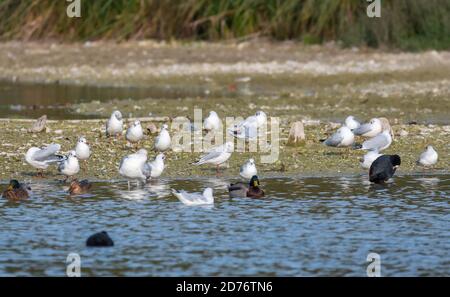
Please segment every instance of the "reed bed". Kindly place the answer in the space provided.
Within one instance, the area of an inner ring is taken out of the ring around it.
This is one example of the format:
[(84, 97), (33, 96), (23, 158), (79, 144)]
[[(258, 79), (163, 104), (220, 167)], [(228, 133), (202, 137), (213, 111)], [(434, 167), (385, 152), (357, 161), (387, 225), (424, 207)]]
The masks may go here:
[(0, 0), (0, 40), (30, 40), (53, 39), (60, 41), (115, 40), (119, 41), (140, 39), (179, 40), (240, 40), (257, 37), (267, 37), (277, 40), (300, 40), (307, 44), (337, 41), (344, 46), (368, 46), (375, 47), (384, 46), (409, 50), (434, 49), (450, 49), (450, 0), (381, 0), (381, 18), (369, 18), (366, 14), (367, 1), (359, 0), (187, 0), (81, 0), (81, 18), (68, 18), (65, 11), (69, 2), (50, 0)]

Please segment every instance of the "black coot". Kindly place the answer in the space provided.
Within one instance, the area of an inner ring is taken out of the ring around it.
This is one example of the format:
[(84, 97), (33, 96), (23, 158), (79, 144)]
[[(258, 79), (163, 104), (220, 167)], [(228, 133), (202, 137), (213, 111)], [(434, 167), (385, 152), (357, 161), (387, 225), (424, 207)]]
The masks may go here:
[(397, 168), (401, 164), (401, 160), (399, 155), (382, 155), (375, 160), (372, 164), (369, 171), (369, 178), (370, 182), (379, 183), (383, 183), (393, 176)]

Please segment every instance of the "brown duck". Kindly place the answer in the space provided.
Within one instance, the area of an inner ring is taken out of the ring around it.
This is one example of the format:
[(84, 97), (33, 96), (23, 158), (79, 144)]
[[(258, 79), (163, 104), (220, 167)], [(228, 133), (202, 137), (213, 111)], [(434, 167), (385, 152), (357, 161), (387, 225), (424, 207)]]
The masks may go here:
[(92, 186), (92, 184), (87, 180), (77, 181), (79, 180), (75, 179), (70, 183), (69, 192), (70, 195), (75, 195), (84, 194), (88, 192)]
[(9, 184), (7, 189), (3, 192), (2, 197), (9, 200), (20, 200), (25, 199), (29, 197), (28, 189), (25, 185), (21, 184), (16, 180), (11, 180)]
[(251, 179), (248, 185), (245, 184), (240, 182), (239, 183), (231, 184), (228, 188), (230, 197), (233, 198), (240, 197), (244, 197), (259, 198), (264, 197), (264, 192), (260, 187), (260, 183), (258, 178), (255, 174)]

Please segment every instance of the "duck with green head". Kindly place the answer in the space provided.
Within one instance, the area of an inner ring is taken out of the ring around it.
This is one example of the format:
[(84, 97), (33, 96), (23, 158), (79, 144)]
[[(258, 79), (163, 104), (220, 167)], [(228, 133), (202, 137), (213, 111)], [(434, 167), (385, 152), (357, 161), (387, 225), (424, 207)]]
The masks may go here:
[(233, 184), (231, 184), (228, 188), (230, 197), (233, 198), (240, 197), (244, 197), (259, 198), (264, 197), (264, 192), (260, 187), (260, 182), (257, 176), (255, 174), (251, 179), (248, 185), (245, 184), (241, 182)]
[(13, 179), (15, 180), (11, 180), (9, 184), (7, 189), (3, 192), (2, 197), (9, 200), (18, 200), (25, 199), (29, 197), (29, 194), (26, 186), (22, 184), (20, 184), (17, 180)]

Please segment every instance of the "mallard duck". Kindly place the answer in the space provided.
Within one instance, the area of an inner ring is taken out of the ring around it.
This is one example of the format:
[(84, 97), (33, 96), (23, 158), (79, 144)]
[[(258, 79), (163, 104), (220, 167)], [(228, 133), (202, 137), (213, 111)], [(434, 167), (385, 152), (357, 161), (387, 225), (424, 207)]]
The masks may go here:
[(84, 194), (88, 192), (92, 186), (90, 182), (87, 180), (86, 179), (79, 182), (76, 178), (75, 181), (74, 179), (70, 184), (69, 190), (69, 194), (72, 195)]
[(228, 188), (230, 197), (232, 198), (239, 197), (243, 197), (260, 198), (264, 196), (264, 191), (259, 187), (260, 183), (258, 178), (255, 174), (251, 179), (248, 185), (245, 184), (240, 182), (239, 183), (231, 184)]
[(7, 189), (3, 192), (2, 197), (9, 200), (19, 200), (28, 198), (29, 196), (27, 187), (25, 185), (21, 184), (16, 180), (11, 180), (9, 184)]

